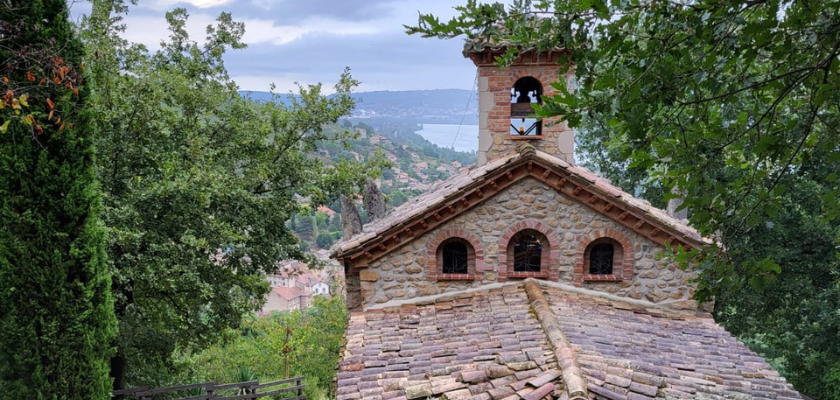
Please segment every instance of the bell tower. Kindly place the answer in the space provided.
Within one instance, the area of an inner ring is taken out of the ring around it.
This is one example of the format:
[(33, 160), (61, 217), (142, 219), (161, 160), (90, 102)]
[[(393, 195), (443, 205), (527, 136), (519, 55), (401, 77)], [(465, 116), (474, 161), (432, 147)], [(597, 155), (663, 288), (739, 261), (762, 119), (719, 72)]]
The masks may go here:
[(574, 132), (564, 123), (555, 118), (539, 121), (533, 116), (534, 112), (532, 105), (541, 103), (543, 96), (553, 96), (554, 90), (551, 84), (558, 81), (569, 86), (574, 82), (574, 70), (561, 71), (558, 60), (566, 52), (559, 50), (539, 53), (532, 51), (522, 53), (512, 65), (502, 70), (494, 64), (495, 58), (505, 53), (504, 47), (485, 46), (469, 43), (464, 55), (473, 61), (478, 70), (479, 128), (478, 165), (482, 165), (489, 161), (514, 151), (518, 144), (525, 141), (540, 150), (562, 159), (570, 163), (574, 163)]

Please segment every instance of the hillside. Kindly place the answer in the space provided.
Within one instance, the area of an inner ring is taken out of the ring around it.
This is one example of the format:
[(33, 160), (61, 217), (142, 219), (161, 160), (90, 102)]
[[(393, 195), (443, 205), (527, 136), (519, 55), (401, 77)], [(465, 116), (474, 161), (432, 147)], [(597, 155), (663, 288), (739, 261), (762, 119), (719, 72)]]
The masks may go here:
[[(354, 119), (363, 119), (372, 118), (389, 120), (394, 119), (400, 119), (418, 123), (460, 123), (462, 119), (464, 124), (477, 124), (477, 100), (474, 92), (458, 89), (437, 89), (435, 90), (388, 91), (361, 92), (353, 95), (357, 100), (356, 110), (352, 113)], [(250, 97), (256, 100), (268, 100), (272, 95), (268, 92), (261, 92), (239, 91), (241, 95)], [(280, 100), (288, 102), (288, 95), (282, 95)]]
[[(419, 126), (407, 123), (397, 126), (391, 126), (381, 134), (377, 129), (364, 122), (353, 123), (346, 119), (342, 123), (326, 127), (327, 132), (337, 132), (345, 129), (354, 130), (359, 134), (358, 138), (347, 142), (348, 146), (330, 140), (320, 143), (317, 156), (325, 160), (355, 159), (361, 161), (370, 157), (378, 151), (382, 151), (385, 157), (393, 163), (393, 167), (382, 170), (382, 176), (378, 183), (385, 197), (388, 209), (398, 206), (429, 189), (435, 182), (447, 179), (453, 174), (476, 162), (476, 153), (466, 153), (438, 147), (415, 133)], [(320, 207), (312, 206), (308, 212), (299, 213), (288, 223), (307, 248), (327, 248), (341, 237), (340, 206), (336, 200), (333, 204)], [(360, 210), (363, 222), (367, 221), (365, 209)]]

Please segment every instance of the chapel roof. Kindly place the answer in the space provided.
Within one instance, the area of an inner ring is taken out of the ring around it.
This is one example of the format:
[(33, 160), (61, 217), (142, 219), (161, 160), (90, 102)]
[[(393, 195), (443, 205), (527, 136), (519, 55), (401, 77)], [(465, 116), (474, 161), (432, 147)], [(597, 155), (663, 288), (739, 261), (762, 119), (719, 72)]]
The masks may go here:
[(611, 298), (603, 294), (529, 279), (523, 282), (411, 301), (399, 305), (351, 313), (337, 379), (337, 400), (378, 398), (389, 399), (573, 399), (649, 400), (654, 399), (802, 399), (800, 395), (763, 360), (713, 321), (710, 315), (666, 310), (644, 302)]
[[(512, 181), (529, 176), (545, 181), (565, 193), (583, 196), (576, 199), (580, 201), (586, 198), (585, 204), (614, 218), (624, 216), (619, 222), (639, 232), (645, 223), (656, 227), (640, 232), (650, 237), (652, 232), (659, 236), (659, 242), (666, 241), (669, 237), (690, 246), (697, 247), (710, 243), (692, 227), (644, 201), (636, 198), (585, 168), (571, 164), (561, 159), (526, 145), (508, 155), (491, 160), (480, 166), (472, 166), (442, 182), (438, 182), (423, 194), (393, 209), (384, 217), (365, 225), (361, 233), (341, 240), (331, 248), (331, 257), (340, 257), (371, 248), (400, 234), (399, 230), (409, 227), (411, 223), (440, 211), (437, 216), (451, 217), (476, 204), (474, 192), (483, 199), (481, 188), (490, 184), (494, 186), (505, 179)], [(459, 210), (462, 204), (457, 201), (472, 195), (469, 206)], [(528, 173), (514, 176), (509, 172), (517, 169), (522, 170), (527, 169)], [(612, 204), (609, 208), (613, 215), (604, 212), (605, 204)], [(396, 242), (400, 243), (403, 239), (398, 236)], [(535, 163), (540, 168), (532, 168)]]

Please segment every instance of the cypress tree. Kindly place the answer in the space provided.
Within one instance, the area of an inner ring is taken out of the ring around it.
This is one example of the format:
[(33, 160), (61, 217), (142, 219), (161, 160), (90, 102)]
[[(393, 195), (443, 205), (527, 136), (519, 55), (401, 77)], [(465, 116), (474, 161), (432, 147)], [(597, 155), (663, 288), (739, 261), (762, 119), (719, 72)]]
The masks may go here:
[(93, 134), (86, 106), (87, 90), (83, 80), (82, 45), (74, 36), (65, 0), (7, 0), (0, 4), (0, 83), (3, 105), (0, 109), (0, 297), (0, 399), (109, 399), (111, 391), (108, 364), (116, 326), (105, 255), (105, 232), (98, 216), (101, 201), (94, 170)]

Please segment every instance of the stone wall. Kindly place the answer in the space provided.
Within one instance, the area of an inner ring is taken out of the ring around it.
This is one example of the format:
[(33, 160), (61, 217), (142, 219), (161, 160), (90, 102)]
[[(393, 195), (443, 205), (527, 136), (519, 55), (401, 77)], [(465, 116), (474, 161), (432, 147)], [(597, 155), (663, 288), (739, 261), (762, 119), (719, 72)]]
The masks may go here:
[[(694, 287), (690, 281), (696, 274), (680, 270), (666, 261), (655, 257), (657, 253), (666, 252), (665, 248), (574, 200), (568, 198), (533, 178), (525, 178), (499, 194), (486, 200), (444, 224), (371, 263), (369, 267), (358, 270), (363, 306), (373, 305), (397, 299), (406, 299), (473, 288), (489, 283), (524, 278), (526, 273), (513, 273), (508, 267), (505, 245), (513, 234), (523, 228), (534, 229), (544, 234), (550, 243), (543, 249), (543, 257), (549, 256), (548, 275), (534, 277), (553, 280), (625, 297), (670, 305), (675, 308), (694, 309)], [(624, 265), (615, 269), (615, 275), (607, 281), (587, 280), (583, 268), (583, 252), (589, 242), (602, 237), (608, 237), (623, 248)], [(456, 276), (439, 276), (434, 256), (439, 243), (452, 236), (461, 237), (471, 242), (476, 251), (474, 273)]]
[(478, 66), (479, 132), (478, 165), (482, 165), (488, 161), (509, 153), (523, 140), (527, 140), (539, 150), (556, 156), (570, 163), (574, 163), (574, 132), (563, 122), (557, 122), (558, 118), (547, 119), (543, 121), (543, 139), (531, 139), (527, 136), (523, 137), (510, 137), (510, 91), (516, 81), (523, 77), (530, 76), (540, 81), (543, 87), (543, 97), (553, 95), (554, 89), (550, 84), (560, 80), (570, 83), (574, 80), (574, 72), (570, 71), (561, 75), (555, 62), (531, 65), (514, 65), (501, 71), (496, 65)]

